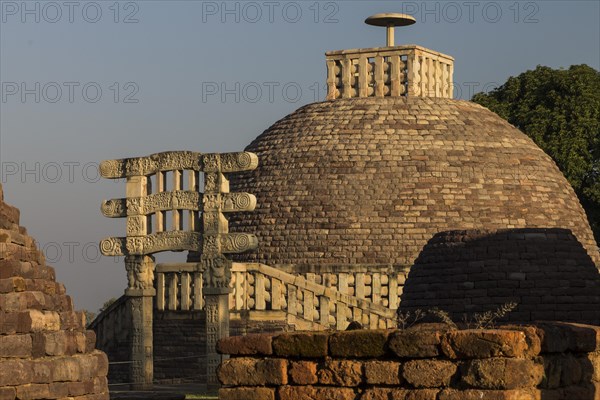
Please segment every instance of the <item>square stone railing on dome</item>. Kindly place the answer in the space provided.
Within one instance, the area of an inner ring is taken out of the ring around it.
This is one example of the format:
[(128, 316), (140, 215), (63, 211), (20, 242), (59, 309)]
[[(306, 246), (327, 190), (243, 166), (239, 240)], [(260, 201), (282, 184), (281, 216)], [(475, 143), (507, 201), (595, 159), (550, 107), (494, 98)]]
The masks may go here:
[[(165, 288), (164, 267), (154, 265), (153, 254), (165, 251), (189, 251), (199, 255), (199, 262), (177, 264), (168, 287), (181, 287), (182, 309), (206, 309), (207, 377), (215, 377), (214, 370), (221, 361), (221, 356), (216, 353), (215, 346), (218, 339), (228, 335), (229, 329), (228, 303), (231, 277), (231, 262), (223, 254), (239, 253), (256, 248), (258, 243), (256, 235), (241, 233), (229, 233), (227, 220), (223, 213), (255, 210), (256, 196), (246, 193), (229, 193), (229, 182), (225, 174), (255, 169), (258, 164), (257, 155), (247, 152), (216, 154), (207, 154), (185, 151), (173, 151), (143, 157), (104, 161), (100, 166), (101, 177), (112, 179), (126, 178), (126, 197), (104, 201), (101, 208), (103, 215), (113, 218), (126, 218), (126, 237), (108, 237), (100, 242), (101, 253), (108, 256), (125, 256), (128, 286), (125, 291), (131, 309), (133, 332), (131, 355), (131, 378), (136, 388), (147, 388), (153, 381), (152, 329), (153, 302), (156, 296), (157, 309), (164, 309)], [(200, 192), (201, 177), (205, 188)], [(157, 281), (153, 280), (155, 272), (159, 272)], [(170, 297), (169, 302), (177, 302), (176, 298)], [(153, 191), (153, 180), (157, 187)]]
[(327, 99), (367, 97), (408, 96), (453, 98), (453, 77), (454, 59), (447, 55), (414, 45), (346, 50), (326, 52), (326, 57), (328, 74), (327, 81), (328, 92)]

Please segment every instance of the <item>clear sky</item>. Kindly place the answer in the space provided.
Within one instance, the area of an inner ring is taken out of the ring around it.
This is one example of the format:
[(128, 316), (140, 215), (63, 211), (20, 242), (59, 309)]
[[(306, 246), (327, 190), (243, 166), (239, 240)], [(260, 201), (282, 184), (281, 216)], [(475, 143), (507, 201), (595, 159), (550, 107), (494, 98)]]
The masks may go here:
[(381, 12), (405, 12), (417, 17), (418, 24), (396, 30), (396, 44), (417, 44), (454, 56), (458, 98), (470, 99), (472, 92), (487, 89), (539, 64), (558, 68), (585, 63), (600, 70), (600, 1), (214, 1), (0, 1), (0, 80), (3, 86), (0, 107), (0, 177), (7, 202), (22, 209), (22, 223), (39, 243), (78, 307), (96, 311), (107, 298), (120, 296), (126, 284), (123, 261), (98, 256), (97, 244), (101, 237), (124, 234), (124, 222), (100, 215), (101, 200), (124, 196), (124, 183), (98, 179), (97, 163), (106, 159), (145, 155), (166, 150), (216, 152), (241, 150), (267, 127), (300, 106), (324, 99), (325, 70), (324, 51), (385, 45), (385, 30), (362, 24), (367, 16)]

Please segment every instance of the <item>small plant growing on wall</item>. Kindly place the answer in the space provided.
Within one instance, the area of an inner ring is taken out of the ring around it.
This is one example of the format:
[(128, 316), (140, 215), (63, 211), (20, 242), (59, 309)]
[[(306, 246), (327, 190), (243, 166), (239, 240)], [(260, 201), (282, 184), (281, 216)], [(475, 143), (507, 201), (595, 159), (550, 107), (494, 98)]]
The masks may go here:
[[(475, 313), (471, 315), (464, 314), (460, 325), (467, 329), (487, 329), (494, 328), (497, 322), (508, 315), (515, 310), (518, 304), (514, 302), (510, 302), (499, 306), (496, 310), (479, 313)], [(398, 326), (399, 329), (407, 329), (413, 326), (427, 317), (448, 325), (450, 329), (459, 329), (457, 323), (453, 321), (448, 312), (435, 308), (425, 311), (418, 309), (412, 312), (408, 311), (404, 312), (399, 309), (397, 314)]]

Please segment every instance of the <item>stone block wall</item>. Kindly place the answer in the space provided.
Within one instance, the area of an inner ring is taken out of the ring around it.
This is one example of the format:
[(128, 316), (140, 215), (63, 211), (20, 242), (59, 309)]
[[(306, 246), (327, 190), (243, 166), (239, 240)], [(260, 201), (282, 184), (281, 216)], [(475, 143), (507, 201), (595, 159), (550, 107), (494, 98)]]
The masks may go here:
[(588, 400), (600, 398), (600, 327), (556, 322), (526, 326), (507, 326), (492, 330), (451, 330), (441, 324), (425, 324), (405, 330), (362, 330), (335, 332), (304, 332), (252, 335), (228, 338), (219, 342), (217, 350), (232, 357), (219, 365), (218, 376), (223, 386), (219, 394), (220, 400), (418, 400)]
[(74, 311), (72, 300), (66, 293), (64, 285), (55, 281), (55, 269), (45, 264), (44, 254), (36, 248), (34, 240), (28, 236), (25, 228), (19, 226), (19, 210), (4, 203), (2, 189), (0, 185), (0, 400), (58, 399), (83, 400), (108, 400), (107, 374), (108, 360), (104, 353), (95, 349), (95, 333), (85, 329), (85, 317), (83, 313)]

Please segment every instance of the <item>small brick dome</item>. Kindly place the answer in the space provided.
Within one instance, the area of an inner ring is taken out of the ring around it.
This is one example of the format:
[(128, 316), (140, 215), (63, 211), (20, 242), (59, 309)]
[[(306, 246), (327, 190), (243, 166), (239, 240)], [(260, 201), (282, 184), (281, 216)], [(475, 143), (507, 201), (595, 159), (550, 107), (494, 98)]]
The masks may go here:
[(600, 273), (582, 246), (569, 230), (529, 228), (492, 231), (479, 230), (442, 232), (434, 236), (425, 247), (410, 270), (401, 299), (400, 310), (404, 312), (437, 308), (448, 312), (455, 321), (463, 321), (463, 315), (473, 318), (475, 314), (496, 310), (506, 303), (513, 302), (518, 306), (504, 320), (523, 322), (542, 320), (558, 320), (600, 325)]
[(231, 231), (255, 233), (260, 241), (257, 252), (236, 256), (238, 260), (263, 262), (269, 264), (378, 264), (411, 265), (432, 236), (441, 231), (462, 229), (541, 228), (565, 228), (571, 230), (598, 265), (598, 251), (585, 214), (572, 188), (551, 159), (524, 134), (491, 111), (472, 102), (438, 98), (408, 97), (342, 99), (310, 104), (281, 119), (253, 141), (246, 149), (259, 155), (259, 166), (255, 171), (232, 176), (231, 190), (256, 194), (258, 202), (256, 212), (229, 215)]

